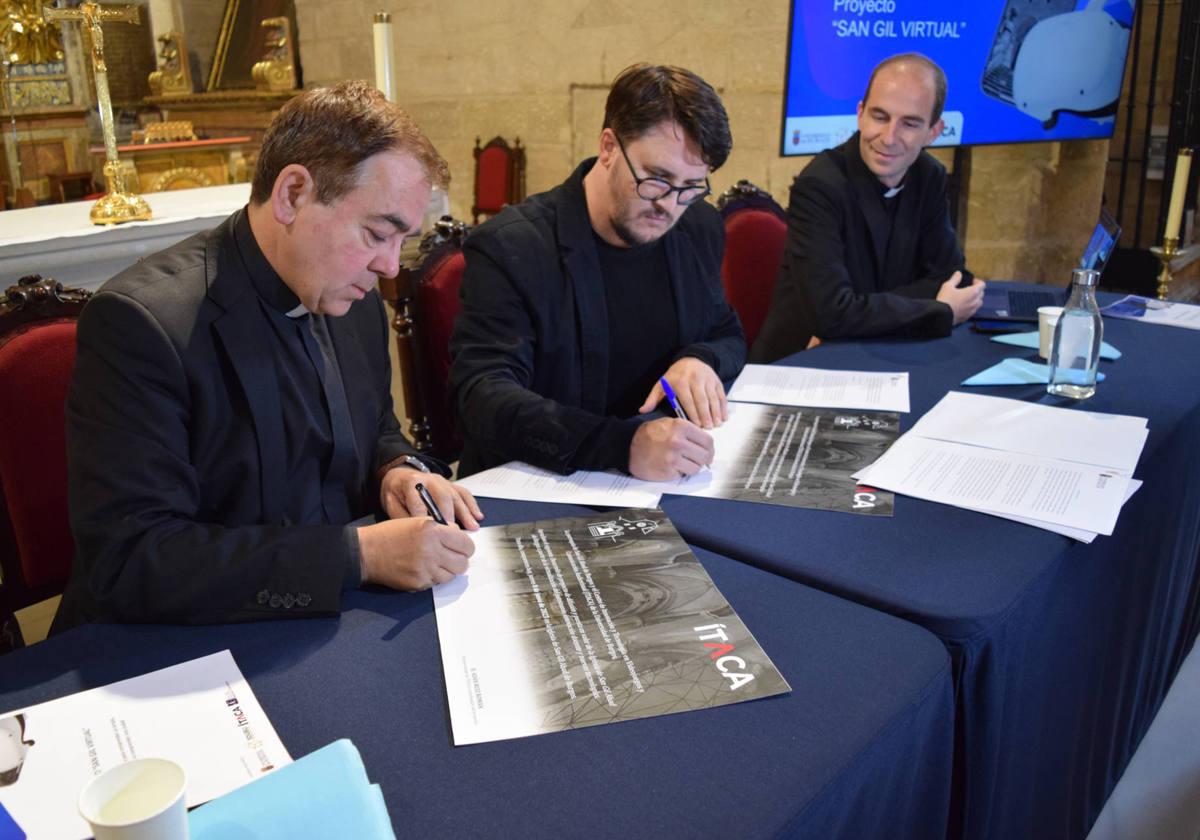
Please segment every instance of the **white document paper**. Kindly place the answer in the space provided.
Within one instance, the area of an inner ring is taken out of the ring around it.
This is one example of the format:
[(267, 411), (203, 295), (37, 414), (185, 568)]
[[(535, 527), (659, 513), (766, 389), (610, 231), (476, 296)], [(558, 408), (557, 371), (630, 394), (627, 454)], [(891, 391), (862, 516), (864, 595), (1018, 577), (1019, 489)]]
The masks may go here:
[(1130, 295), (1100, 310), (1105, 316), (1144, 323), (1200, 330), (1200, 306), (1175, 302), (1170, 302)]
[(479, 497), (597, 506), (636, 507), (656, 507), (662, 494), (657, 486), (617, 472), (578, 471), (565, 476), (521, 462), (511, 462), (461, 479), (458, 483)]
[(11, 756), (13, 746), (23, 758), (13, 782), (0, 786), (0, 805), (30, 838), (89, 838), (92, 833), (75, 806), (84, 784), (108, 769), (136, 758), (162, 757), (182, 765), (187, 775), (187, 806), (194, 806), (219, 797), (292, 761), (228, 650), (174, 666), (0, 716), (0, 756)]
[[(1091, 544), (1098, 535), (1096, 532), (1062, 526), (1039, 520), (987, 511), (979, 511), (981, 512), (1051, 531), (1086, 544)], [(1122, 507), (1143, 484), (1141, 480), (1129, 479)]]
[(1110, 468), (935, 440), (909, 433), (901, 437), (865, 474), (864, 480), (875, 486), (914, 497), (980, 511), (1030, 519), (1110, 536), (1126, 497), (1130, 476)]
[(1146, 418), (1092, 412), (1027, 403), (1019, 400), (951, 391), (917, 422), (907, 434), (1005, 451), (1108, 467), (1127, 473), (1133, 473), (1148, 435)]
[(780, 405), (891, 411), (906, 413), (910, 410), (909, 391), (909, 374), (905, 372), (886, 373), (748, 364), (736, 380), (729, 394), (729, 400)]
[[(1023, 524), (1029, 525), (1053, 532), (1087, 544), (1091, 544), (1098, 535), (1096, 532), (1060, 525), (1054, 523), (1022, 516), (1001, 513), (958, 503), (957, 507), (1003, 518)], [(1144, 483), (1140, 480), (1131, 478), (1128, 482), (1123, 506)], [(866, 485), (870, 485), (870, 468), (859, 472), (855, 477)]]

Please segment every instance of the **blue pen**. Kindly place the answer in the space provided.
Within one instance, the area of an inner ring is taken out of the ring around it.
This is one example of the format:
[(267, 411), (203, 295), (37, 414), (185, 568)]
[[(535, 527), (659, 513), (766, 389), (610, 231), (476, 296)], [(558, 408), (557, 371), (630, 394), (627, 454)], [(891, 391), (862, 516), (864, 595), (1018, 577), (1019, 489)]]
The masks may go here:
[(664, 391), (667, 400), (677, 417), (685, 421), (690, 421), (680, 404), (674, 392), (669, 383), (665, 377), (660, 377), (660, 383)]

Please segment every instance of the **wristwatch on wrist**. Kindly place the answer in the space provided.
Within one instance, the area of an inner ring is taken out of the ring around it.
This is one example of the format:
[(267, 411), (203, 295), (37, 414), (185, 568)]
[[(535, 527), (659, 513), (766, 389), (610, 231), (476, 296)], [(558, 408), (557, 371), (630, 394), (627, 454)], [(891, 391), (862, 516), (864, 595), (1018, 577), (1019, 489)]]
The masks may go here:
[(395, 466), (408, 466), (425, 473), (431, 473), (431, 470), (419, 457), (411, 455), (403, 455)]

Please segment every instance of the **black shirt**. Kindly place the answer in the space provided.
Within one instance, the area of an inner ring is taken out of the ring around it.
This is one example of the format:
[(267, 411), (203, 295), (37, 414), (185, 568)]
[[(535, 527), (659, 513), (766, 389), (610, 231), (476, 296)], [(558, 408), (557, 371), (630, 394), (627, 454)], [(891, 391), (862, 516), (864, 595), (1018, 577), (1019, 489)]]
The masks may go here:
[(624, 418), (635, 416), (648, 394), (673, 361), (680, 348), (678, 318), (664, 246), (661, 239), (643, 246), (628, 248), (615, 247), (595, 236), (607, 307), (610, 354), (606, 411), (608, 415)]
[(891, 189), (879, 181), (880, 195), (880, 200), (886, 212), (888, 221), (888, 228), (885, 240), (884, 254), (889, 254), (892, 236), (895, 226), (897, 214), (900, 203), (900, 196), (903, 189), (903, 184)]
[[(326, 363), (320, 344), (324, 340), (326, 352), (333, 353), (323, 321), (325, 316), (310, 314), (270, 265), (253, 236), (246, 213), (235, 224), (234, 233), (238, 252), (252, 280), (268, 330), (279, 390), (285, 441), (287, 479), (290, 490), (283, 509), (286, 520), (291, 525), (346, 524), (352, 520), (352, 511), (359, 509), (361, 491), (356, 485), (353, 462), (343, 458), (335, 462), (334, 435), (322, 377)], [(358, 562), (347, 573), (347, 584), (355, 584)], [(357, 533), (348, 533), (347, 538), (357, 545)], [(348, 427), (343, 434), (350, 434), (353, 447), (353, 430)]]

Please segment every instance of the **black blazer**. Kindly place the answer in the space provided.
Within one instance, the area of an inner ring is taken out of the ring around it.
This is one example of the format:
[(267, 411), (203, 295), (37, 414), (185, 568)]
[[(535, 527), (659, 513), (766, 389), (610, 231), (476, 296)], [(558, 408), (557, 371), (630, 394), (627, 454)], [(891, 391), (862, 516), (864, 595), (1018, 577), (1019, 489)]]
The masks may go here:
[[(466, 267), (461, 293), (463, 309), (456, 322), (452, 343), (451, 391), (466, 441), (458, 473), (464, 475), (516, 459), (565, 474), (575, 469), (627, 469), (629, 445), (640, 419), (605, 417), (610, 352), (606, 299), (582, 182), (595, 159), (583, 162), (564, 184), (503, 211), (471, 233), (465, 244)], [(723, 381), (736, 377), (745, 362), (746, 347), (739, 321), (725, 299), (719, 274), (724, 242), (722, 222), (714, 208), (702, 202), (689, 208), (664, 238), (681, 339), (678, 357), (695, 356), (711, 365)]]
[[(77, 547), (72, 574), (54, 625), (55, 632), (85, 621), (205, 623), (337, 613), (344, 581), (357, 557), (357, 535), (342, 525), (293, 527), (284, 518), (286, 446), (275, 367), (267, 342), (268, 326), (232, 235), (240, 211), (213, 230), (196, 235), (129, 268), (105, 284), (84, 309), (78, 323), (78, 356), (67, 405), (70, 522)], [(380, 298), (374, 292), (341, 317), (327, 320), (342, 374), (361, 460), (357, 467), (364, 515), (379, 508), (375, 469), (411, 450), (391, 407), (387, 325)]]
[(907, 172), (889, 240), (887, 212), (880, 196), (881, 184), (861, 160), (857, 133), (839, 147), (818, 154), (793, 182), (789, 202), (787, 243), (769, 312), (751, 353), (752, 362), (769, 362), (804, 349), (813, 335), (825, 339), (887, 335), (938, 337), (948, 335), (954, 323), (951, 307), (935, 300), (939, 287), (954, 271), (964, 269), (964, 259), (949, 219), (945, 167), (924, 151)]

